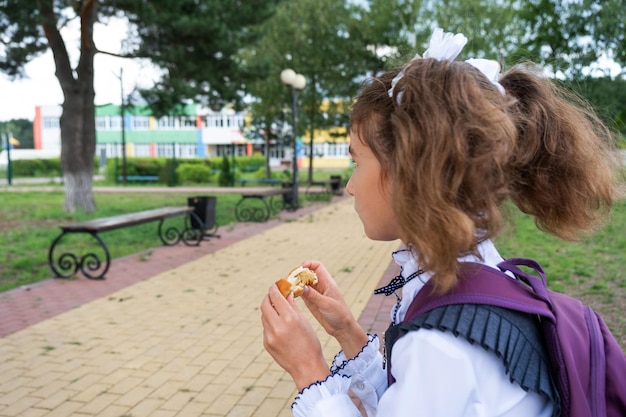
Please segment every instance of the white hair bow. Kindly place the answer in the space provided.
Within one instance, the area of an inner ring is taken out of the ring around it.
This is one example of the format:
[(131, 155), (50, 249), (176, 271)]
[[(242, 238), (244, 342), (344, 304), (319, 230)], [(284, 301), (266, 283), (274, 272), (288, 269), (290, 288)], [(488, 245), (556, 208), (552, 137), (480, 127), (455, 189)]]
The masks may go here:
[(465, 61), (479, 70), (496, 86), (502, 95), (505, 95), (505, 91), (503, 86), (499, 83), (500, 73), (500, 65), (497, 61), (484, 59), (469, 59)]
[(454, 34), (445, 32), (440, 28), (436, 28), (433, 33), (430, 40), (428, 49), (424, 53), (424, 58), (433, 58), (442, 61), (444, 60), (449, 61), (453, 61), (460, 53), (463, 47), (467, 44), (468, 40), (462, 33)]
[[(433, 33), (430, 40), (428, 49), (424, 53), (423, 58), (430, 58), (440, 60), (453, 61), (459, 54), (469, 40), (461, 33), (456, 34), (445, 32), (440, 28), (436, 28)], [(492, 60), (482, 59), (469, 59), (465, 61), (479, 70), (498, 88), (503, 96), (505, 93), (504, 89), (498, 81), (500, 74), (500, 66), (498, 62)], [(388, 91), (389, 97), (393, 97), (395, 87), (399, 80), (403, 78), (404, 74), (404, 68), (392, 79), (391, 87)], [(397, 95), (396, 102), (400, 104), (403, 93), (401, 90)], [(409, 63), (414, 60), (422, 58), (417, 54)]]

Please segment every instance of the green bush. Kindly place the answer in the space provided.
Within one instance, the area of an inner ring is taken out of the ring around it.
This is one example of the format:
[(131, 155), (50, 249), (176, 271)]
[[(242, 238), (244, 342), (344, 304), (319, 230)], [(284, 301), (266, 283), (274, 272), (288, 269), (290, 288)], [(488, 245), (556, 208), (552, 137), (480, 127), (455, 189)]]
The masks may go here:
[[(25, 159), (13, 160), (11, 161), (12, 175), (16, 177), (53, 177), (62, 176), (61, 158), (46, 158), (44, 159)], [(94, 160), (94, 173), (98, 173), (99, 159), (97, 156)]]
[(145, 176), (158, 175), (158, 173), (163, 164), (163, 158), (134, 158), (131, 164), (127, 165), (128, 171), (128, 175), (134, 175)]
[(51, 158), (49, 159), (35, 159), (13, 160), (11, 162), (12, 172), (14, 176), (21, 177), (41, 177), (60, 176), (62, 172), (60, 158)]
[[(143, 158), (126, 158), (126, 175), (129, 176), (133, 175), (142, 176), (159, 176), (159, 183), (165, 183), (170, 176), (163, 176), (163, 172), (165, 172), (166, 162), (166, 158), (154, 158), (147, 157)], [(117, 182), (117, 178), (122, 175), (122, 158), (109, 158), (107, 162), (105, 177), (108, 181)]]
[(211, 181), (212, 173), (210, 168), (206, 164), (192, 163), (185, 163), (180, 164), (176, 169), (176, 174), (178, 183), (192, 183), (196, 184), (203, 183), (207, 183)]
[[(139, 158), (131, 157), (126, 158), (127, 175), (156, 176), (160, 177), (158, 183), (174, 186), (186, 180), (178, 177), (178, 167), (184, 164), (198, 166), (201, 171), (204, 166), (210, 169), (214, 167), (219, 168), (220, 164), (215, 163), (215, 158), (207, 159), (196, 158), (186, 159), (177, 159), (161, 157), (143, 157)], [(106, 178), (109, 181), (114, 182), (116, 177), (121, 176), (121, 159), (117, 158), (117, 164), (115, 158), (112, 158), (107, 161)]]
[(250, 155), (252, 156), (236, 157), (236, 163), (240, 170), (244, 172), (255, 172), (260, 169), (265, 167), (265, 157), (261, 155)]
[[(252, 155), (250, 156), (238, 156), (234, 158), (235, 165), (240, 171), (245, 172), (255, 172), (259, 169), (265, 167), (265, 157), (261, 155)], [(223, 163), (223, 158), (225, 155), (221, 157), (210, 157), (205, 160), (209, 165), (211, 169), (215, 171), (219, 171)], [(233, 158), (232, 157), (228, 157), (232, 163)]]
[[(266, 173), (265, 167), (262, 167), (253, 172), (252, 177), (258, 179), (267, 178)], [(281, 173), (279, 171), (271, 170), (270, 173), (270, 177), (268, 178), (280, 178)]]
[(235, 181), (235, 175), (232, 168), (230, 163), (230, 159), (225, 155), (223, 155), (222, 160), (218, 181), (219, 186), (226, 187), (234, 185)]

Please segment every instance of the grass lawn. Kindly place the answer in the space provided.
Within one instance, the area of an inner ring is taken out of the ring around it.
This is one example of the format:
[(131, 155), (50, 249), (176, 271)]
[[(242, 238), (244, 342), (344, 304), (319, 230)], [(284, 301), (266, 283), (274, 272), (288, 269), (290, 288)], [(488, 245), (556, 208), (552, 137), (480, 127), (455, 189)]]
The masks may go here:
[[(111, 216), (167, 206), (187, 206), (187, 198), (196, 195), (217, 195), (216, 222), (220, 228), (219, 232), (223, 233), (228, 230), (228, 225), (236, 222), (234, 211), (235, 206), (242, 196), (238, 193), (191, 193), (187, 192), (111, 193), (95, 193), (94, 197), (98, 208), (97, 212), (88, 214), (82, 213), (68, 214), (63, 211), (64, 192), (62, 186), (52, 186), (59, 191), (43, 192), (0, 192), (0, 284), (0, 292), (46, 279), (53, 275), (48, 265), (48, 250), (51, 243), (60, 233), (59, 224)], [(101, 235), (106, 242), (112, 259), (143, 251), (162, 244), (156, 233), (158, 221), (105, 232)], [(69, 238), (75, 245), (83, 242), (97, 249), (95, 241), (82, 234), (72, 234), (64, 237), (64, 242)], [(178, 217), (165, 222), (176, 221), (182, 223), (182, 217)], [(305, 197), (301, 195), (300, 204), (307, 204)], [(67, 248), (66, 243), (62, 243), (63, 249)]]
[(626, 200), (621, 200), (615, 204), (608, 223), (592, 235), (579, 242), (565, 242), (539, 231), (531, 218), (514, 210), (512, 215), (514, 222), (497, 240), (496, 244), (503, 257), (524, 257), (536, 259), (546, 271), (549, 287), (554, 290), (580, 298), (602, 314), (624, 350), (626, 350), (626, 273)]
[[(528, 257), (536, 259), (546, 270), (550, 288), (579, 297), (602, 313), (621, 345), (626, 348), (626, 316), (623, 312), (626, 306), (626, 199), (615, 203), (609, 222), (594, 235), (576, 243), (564, 242), (538, 231), (531, 219), (517, 211), (512, 211), (514, 226), (508, 228), (495, 242), (504, 257)], [(190, 193), (99, 193), (95, 195), (98, 211), (94, 214), (66, 214), (62, 209), (64, 194), (60, 186), (57, 192), (0, 192), (0, 292), (48, 278), (52, 275), (47, 258), (49, 245), (60, 232), (58, 227), (60, 223), (103, 217), (170, 205), (186, 205)], [(157, 223), (146, 224), (108, 232), (104, 236), (113, 258), (143, 251), (161, 244), (155, 232)], [(216, 220), (222, 234), (228, 230), (228, 225), (235, 222), (234, 207), (240, 198), (240, 194), (220, 194), (217, 201)]]

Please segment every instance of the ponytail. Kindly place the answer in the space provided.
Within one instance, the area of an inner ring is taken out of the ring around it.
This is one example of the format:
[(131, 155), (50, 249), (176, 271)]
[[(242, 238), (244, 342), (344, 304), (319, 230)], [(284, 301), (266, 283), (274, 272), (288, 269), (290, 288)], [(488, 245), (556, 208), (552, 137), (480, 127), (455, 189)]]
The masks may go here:
[(533, 216), (538, 228), (566, 240), (576, 240), (582, 232), (589, 231), (598, 226), (610, 208), (615, 196), (614, 176), (617, 158), (612, 150), (612, 134), (586, 103), (579, 98), (559, 88), (548, 79), (541, 76), (529, 65), (514, 67), (499, 79), (508, 94), (518, 99), (510, 110), (518, 132), (518, 139), (515, 151), (509, 161), (511, 198), (521, 211)]

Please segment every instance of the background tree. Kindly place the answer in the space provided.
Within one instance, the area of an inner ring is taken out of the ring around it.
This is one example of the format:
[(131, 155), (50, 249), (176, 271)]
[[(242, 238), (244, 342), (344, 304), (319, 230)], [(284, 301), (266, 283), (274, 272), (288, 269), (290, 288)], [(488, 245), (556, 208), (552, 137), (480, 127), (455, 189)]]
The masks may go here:
[(602, 119), (616, 130), (620, 131), (622, 135), (626, 135), (626, 80), (620, 77), (614, 78), (607, 76), (600, 77), (594, 76), (588, 76), (574, 81), (567, 82), (567, 86), (589, 101)]
[(282, 99), (284, 94), (284, 87), (279, 81), (280, 66), (275, 61), (280, 56), (280, 52), (276, 50), (278, 44), (265, 41), (271, 26), (268, 22), (259, 29), (261, 40), (256, 47), (249, 47), (241, 51), (242, 62), (248, 67), (250, 72), (255, 72), (258, 76), (247, 85), (251, 96), (249, 107), (252, 116), (251, 125), (245, 133), (247, 138), (253, 140), (263, 139), (264, 143), (264, 153), (266, 157), (265, 174), (267, 178), (271, 178), (270, 157), (270, 149), (273, 144), (279, 146), (288, 145), (290, 138), (285, 135), (284, 122), (284, 111), (285, 103)]
[(585, 78), (590, 67), (602, 57), (611, 58), (623, 66), (626, 62), (626, 53), (623, 47), (626, 35), (626, 11), (623, 0), (586, 0), (567, 2), (559, 0), (521, 0), (520, 16), (528, 30), (529, 35), (522, 42), (526, 49), (526, 57), (547, 67), (560, 76), (569, 79), (580, 79)]
[(24, 119), (13, 119), (5, 122), (0, 122), (0, 132), (11, 133), (12, 137), (16, 138), (20, 143), (19, 148), (34, 148), (33, 128), (33, 124), (30, 120)]
[(373, 75), (404, 62), (405, 58), (412, 58), (416, 52), (416, 36), (415, 32), (416, 24), (419, 19), (423, 4), (423, 0), (368, 0), (364, 5), (356, 10), (357, 15), (356, 24), (352, 31), (353, 36), (361, 40), (362, 46), (372, 53), (369, 67), (365, 68), (367, 75)]
[[(301, 108), (298, 134), (308, 131), (309, 137), (309, 181), (313, 175), (313, 147), (316, 130), (342, 126), (347, 130), (349, 105), (360, 84), (367, 76), (380, 71), (385, 67), (387, 60), (397, 55), (399, 50), (409, 50), (409, 44), (403, 32), (414, 23), (415, 11), (401, 0), (372, 0), (366, 4), (342, 0), (294, 0), (280, 4), (273, 16), (262, 25), (260, 42), (245, 50), (242, 61), (248, 66), (256, 69), (257, 80), (249, 85), (249, 92), (254, 98), (251, 108), (256, 120), (264, 124), (256, 131), (264, 131), (267, 144), (275, 131), (273, 121), (284, 119), (285, 112), (290, 112), (290, 92), (280, 81), (280, 71), (290, 67), (307, 78), (307, 86), (300, 95)], [(397, 19), (407, 23), (399, 26)]]
[[(96, 209), (92, 191), (95, 146), (94, 69), (94, 55), (107, 52), (98, 50), (93, 38), (94, 24), (99, 20), (105, 23), (109, 18), (126, 16), (131, 24), (128, 45), (122, 56), (147, 58), (163, 69), (163, 76), (154, 89), (145, 92), (146, 98), (157, 114), (167, 112), (186, 99), (203, 98), (207, 101), (234, 100), (242, 96), (247, 74), (240, 71), (235, 52), (254, 38), (254, 26), (271, 14), (276, 0), (223, 1), (217, 0), (83, 0), (42, 0), (30, 2), (19, 0), (3, 0), (0, 4), (0, 70), (14, 78), (24, 76), (24, 64), (49, 49), (53, 52), (56, 75), (64, 95), (63, 112), (60, 120), (61, 140), (61, 157), (66, 195), (64, 205), (66, 211), (72, 212), (78, 209), (92, 211)], [(72, 21), (77, 21), (80, 27), (80, 38), (77, 62), (72, 62), (68, 48), (69, 42), (62, 37), (61, 29)]]
[(430, 0), (425, 3), (420, 21), (425, 22), (418, 32), (423, 43), (425, 43), (435, 27), (440, 27), (447, 31), (464, 33), (468, 39), (468, 45), (462, 50), (462, 55), (468, 57), (494, 59), (499, 61), (502, 67), (506, 67), (512, 57), (517, 55), (519, 41), (527, 32), (519, 16), (519, 0), (448, 0), (444, 2)]
[(278, 0), (248, 0), (244, 1), (202, 0), (112, 0), (103, 4), (109, 5), (111, 14), (122, 11), (130, 23), (131, 29), (124, 56), (148, 59), (162, 69), (163, 75), (153, 88), (142, 90), (142, 94), (156, 114), (166, 114), (183, 99), (191, 99), (213, 108), (220, 108), (228, 102), (239, 107), (246, 90), (246, 84), (257, 78), (254, 68), (243, 66), (238, 54), (241, 49), (254, 44), (259, 36), (257, 26), (274, 13)]
[(594, 48), (598, 52), (607, 54), (607, 57), (613, 59), (622, 65), (626, 64), (626, 49), (624, 46), (626, 42), (626, 5), (623, 0), (584, 0), (580, 3), (574, 2), (573, 6), (580, 12), (573, 15), (581, 17), (576, 20), (578, 27), (583, 26), (589, 29), (592, 42), (591, 48)]
[[(245, 61), (250, 67), (260, 68), (258, 81), (250, 85), (249, 93), (256, 98), (251, 109), (255, 115), (263, 115), (264, 131), (268, 136), (272, 131), (270, 121), (282, 118), (285, 110), (290, 111), (290, 91), (280, 82), (280, 72), (287, 67), (306, 76), (307, 86), (300, 94), (300, 114), (297, 134), (309, 131), (309, 152), (311, 157), (315, 130), (329, 127), (338, 120), (320, 112), (322, 101), (349, 101), (356, 90), (358, 81), (362, 76), (365, 61), (372, 56), (351, 33), (356, 24), (355, 6), (350, 2), (343, 0), (294, 0), (280, 5), (271, 19), (267, 20), (262, 29), (263, 38), (254, 47), (246, 50)], [(309, 164), (309, 180), (312, 179), (312, 164)], [(345, 119), (342, 124), (348, 125)]]

